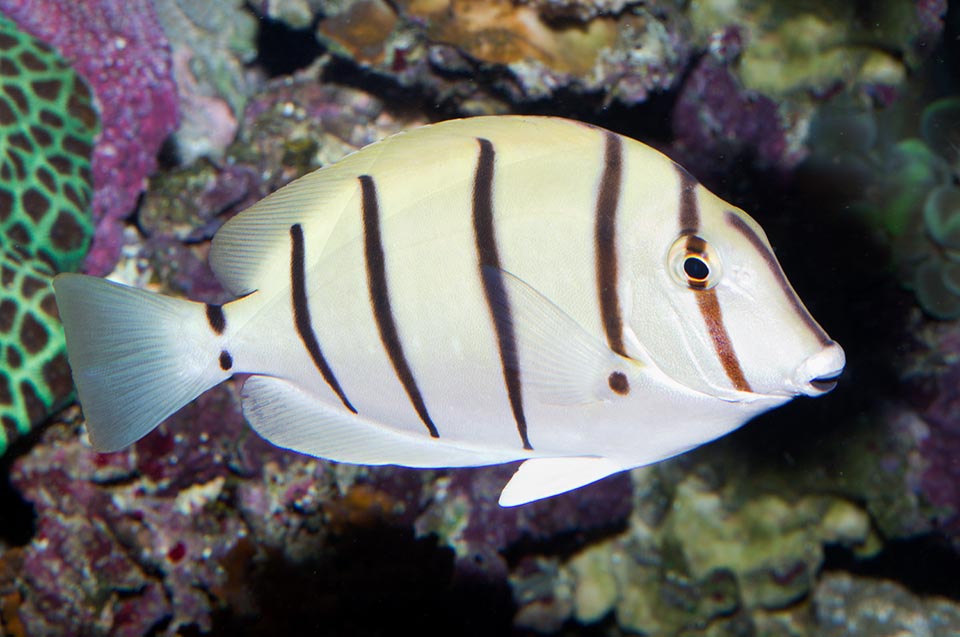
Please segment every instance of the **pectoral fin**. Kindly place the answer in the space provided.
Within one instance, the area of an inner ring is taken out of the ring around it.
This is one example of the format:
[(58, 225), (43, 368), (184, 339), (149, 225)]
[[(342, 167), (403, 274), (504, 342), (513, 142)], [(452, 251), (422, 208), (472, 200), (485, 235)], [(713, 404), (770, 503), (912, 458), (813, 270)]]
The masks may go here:
[(494, 300), (495, 321), (509, 322), (509, 328), (516, 337), (513, 343), (516, 349), (509, 358), (518, 362), (524, 387), (545, 404), (564, 405), (581, 405), (616, 399), (627, 394), (645, 369), (642, 362), (614, 353), (601, 338), (591, 334), (567, 313), (523, 280), (501, 269), (484, 266), (483, 277), (498, 277), (506, 296)]
[(606, 458), (594, 457), (564, 457), (562, 458), (538, 458), (525, 461), (504, 488), (499, 499), (499, 504), (504, 507), (512, 507), (571, 491), (623, 470), (622, 466)]

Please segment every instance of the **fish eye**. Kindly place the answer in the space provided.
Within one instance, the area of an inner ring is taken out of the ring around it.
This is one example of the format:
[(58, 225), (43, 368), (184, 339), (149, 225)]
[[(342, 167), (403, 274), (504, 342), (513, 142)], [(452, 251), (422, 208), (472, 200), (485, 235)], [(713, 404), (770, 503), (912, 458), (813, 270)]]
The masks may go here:
[(699, 255), (690, 255), (685, 258), (683, 265), (684, 272), (691, 281), (706, 281), (709, 276), (710, 271), (709, 266)]
[(719, 281), (720, 267), (718, 256), (707, 241), (697, 235), (682, 235), (674, 243), (668, 255), (669, 269), (675, 280), (683, 286), (698, 290), (708, 289), (713, 287)]

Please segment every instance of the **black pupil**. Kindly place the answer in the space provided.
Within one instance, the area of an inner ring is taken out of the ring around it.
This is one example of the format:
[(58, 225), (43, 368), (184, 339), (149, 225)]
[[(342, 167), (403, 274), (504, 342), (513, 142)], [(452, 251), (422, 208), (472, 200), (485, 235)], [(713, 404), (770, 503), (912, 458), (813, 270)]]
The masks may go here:
[(685, 259), (683, 266), (685, 274), (691, 279), (698, 281), (704, 281), (709, 275), (709, 268), (705, 261), (698, 257), (690, 256)]

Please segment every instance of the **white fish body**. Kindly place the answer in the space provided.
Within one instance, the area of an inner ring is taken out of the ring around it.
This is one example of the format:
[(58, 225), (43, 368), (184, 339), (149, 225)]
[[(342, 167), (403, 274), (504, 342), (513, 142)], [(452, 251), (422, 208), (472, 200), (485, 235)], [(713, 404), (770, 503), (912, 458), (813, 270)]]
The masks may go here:
[(244, 414), (260, 435), (283, 447), (342, 462), (433, 467), (472, 466), (526, 460), (502, 493), (501, 504), (516, 505), (568, 491), (613, 473), (665, 459), (720, 436), (798, 394), (818, 395), (831, 388), (844, 365), (843, 352), (810, 317), (784, 276), (760, 227), (744, 213), (714, 196), (656, 150), (601, 129), (558, 118), (503, 116), (449, 121), (395, 135), (290, 184), (233, 218), (214, 237), (210, 264), (225, 287), (240, 298), (221, 307), (168, 298), (82, 275), (62, 275), (54, 281), (74, 378), (95, 447), (107, 451), (129, 446), (193, 398), (236, 373), (251, 374), (242, 390)]

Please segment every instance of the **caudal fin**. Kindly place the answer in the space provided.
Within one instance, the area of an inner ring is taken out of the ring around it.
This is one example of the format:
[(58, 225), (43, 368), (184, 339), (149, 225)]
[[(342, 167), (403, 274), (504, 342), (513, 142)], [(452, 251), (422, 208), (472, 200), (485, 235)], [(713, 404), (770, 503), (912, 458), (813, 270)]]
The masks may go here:
[(68, 358), (93, 445), (100, 451), (114, 451), (124, 448), (147, 434), (164, 420), (202, 393), (231, 375), (218, 367), (213, 334), (206, 323), (203, 304), (163, 296), (89, 276), (61, 273), (54, 281), (56, 300), (66, 336)]

